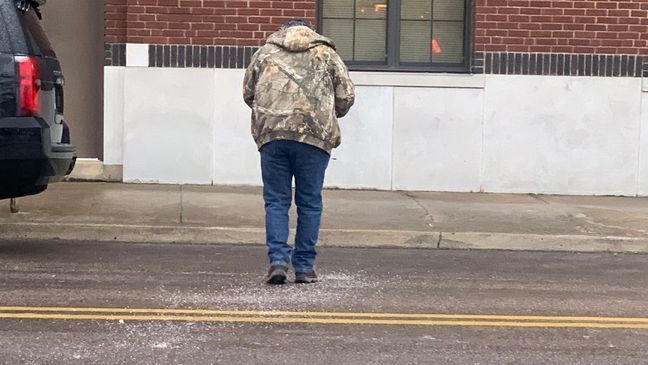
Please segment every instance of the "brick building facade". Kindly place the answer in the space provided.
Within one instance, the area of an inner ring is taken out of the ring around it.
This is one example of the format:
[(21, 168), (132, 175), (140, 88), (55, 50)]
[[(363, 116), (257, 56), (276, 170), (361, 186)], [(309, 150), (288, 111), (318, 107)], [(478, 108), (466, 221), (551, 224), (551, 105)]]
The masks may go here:
[[(607, 0), (572, 1), (555, 0), (469, 0), (472, 7), (471, 21), (472, 73), (483, 73), (619, 76), (641, 76), (643, 56), (648, 56), (648, 1), (642, 0), (613, 1)], [(106, 0), (105, 40), (107, 47), (107, 64), (118, 65), (125, 62), (123, 43), (151, 44), (151, 66), (194, 67), (243, 67), (257, 47), (286, 20), (295, 17), (306, 18), (317, 24), (317, 1), (223, 0)]]
[(105, 0), (105, 164), (123, 168), (123, 181), (133, 182), (259, 185), (258, 155), (249, 132), (249, 110), (240, 98), (244, 69), (259, 46), (290, 17), (304, 17), (316, 23), (320, 32), (334, 39), (357, 87), (357, 104), (342, 122), (343, 144), (333, 154), (326, 186), (394, 190), (471, 191), (520, 193), (648, 195), (648, 0), (178, 0)]
[(314, 22), (316, 9), (315, 1), (278, 1), (260, 0), (256, 1), (238, 0), (106, 0), (106, 43), (117, 43), (178, 44), (244, 46), (261, 46), (265, 39), (287, 20), (294, 17), (306, 18)]
[(641, 0), (611, 1), (607, 0), (569, 1), (558, 0), (481, 0), (476, 2), (475, 29), (475, 49), (480, 52), (526, 52), (549, 53), (609, 54), (648, 55), (648, 2)]

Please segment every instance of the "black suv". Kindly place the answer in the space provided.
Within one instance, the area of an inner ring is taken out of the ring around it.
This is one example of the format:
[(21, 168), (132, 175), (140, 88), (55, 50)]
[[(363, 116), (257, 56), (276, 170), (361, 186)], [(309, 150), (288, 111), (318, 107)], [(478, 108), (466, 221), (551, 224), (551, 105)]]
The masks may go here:
[(64, 121), (63, 76), (59, 62), (40, 23), (40, 7), (44, 5), (45, 0), (0, 0), (0, 199), (4, 199), (36, 194), (44, 191), (49, 183), (59, 181), (71, 172), (76, 160), (76, 149), (70, 142), (69, 129)]

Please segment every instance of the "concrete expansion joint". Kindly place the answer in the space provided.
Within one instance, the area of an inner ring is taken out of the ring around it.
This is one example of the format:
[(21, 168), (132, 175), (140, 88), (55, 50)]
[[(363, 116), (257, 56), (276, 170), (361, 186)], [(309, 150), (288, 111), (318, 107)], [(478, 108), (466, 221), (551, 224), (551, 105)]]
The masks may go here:
[(180, 224), (184, 223), (184, 198), (183, 193), (184, 195), (183, 185), (181, 185), (179, 186), (180, 190), (180, 203), (179, 222)]

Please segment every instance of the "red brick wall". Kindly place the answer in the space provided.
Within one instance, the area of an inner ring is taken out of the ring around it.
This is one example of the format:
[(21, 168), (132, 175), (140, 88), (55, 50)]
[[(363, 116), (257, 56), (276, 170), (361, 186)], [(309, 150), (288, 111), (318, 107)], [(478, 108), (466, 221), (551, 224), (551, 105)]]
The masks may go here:
[(286, 20), (296, 17), (304, 18), (314, 21), (316, 16), (316, 0), (106, 0), (106, 43), (113, 43), (189, 44), (208, 45), (258, 46), (263, 44), (265, 39), (279, 28)]
[(105, 0), (105, 21), (104, 25), (105, 29), (105, 43), (126, 43), (126, 33), (127, 29), (126, 24), (126, 0)]
[[(473, 0), (475, 7), (475, 52), (506, 52), (636, 54), (648, 55), (648, 0), (579, 0), (575, 1), (555, 0)], [(316, 0), (106, 0), (106, 43), (189, 44), (206, 45), (258, 46), (287, 19), (294, 17), (303, 17), (315, 22), (316, 12)]]
[(648, 55), (648, 0), (628, 0), (624, 1), (606, 0), (588, 0), (574, 1), (552, 0), (475, 0), (475, 50), (479, 52), (544, 52), (567, 53), (630, 54), (639, 54)]

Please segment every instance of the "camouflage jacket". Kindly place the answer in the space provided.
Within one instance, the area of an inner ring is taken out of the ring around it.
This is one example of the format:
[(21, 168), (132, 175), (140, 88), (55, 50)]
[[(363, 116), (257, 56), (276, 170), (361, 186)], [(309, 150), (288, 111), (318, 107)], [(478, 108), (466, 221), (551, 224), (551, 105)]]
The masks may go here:
[(353, 104), (355, 98), (354, 87), (344, 63), (336, 52), (333, 41), (316, 33), (307, 27), (298, 26), (279, 31), (270, 36), (266, 45), (255, 54), (246, 72), (244, 83), (244, 100), (252, 109), (252, 134), (259, 149), (266, 143), (276, 140), (294, 140), (315, 146), (329, 152), (341, 143), (341, 135), (337, 118), (345, 116)]

